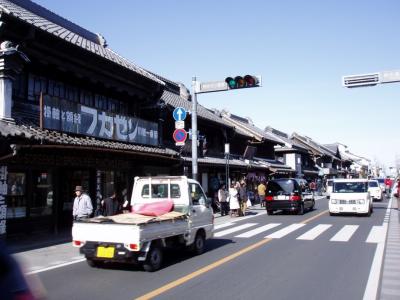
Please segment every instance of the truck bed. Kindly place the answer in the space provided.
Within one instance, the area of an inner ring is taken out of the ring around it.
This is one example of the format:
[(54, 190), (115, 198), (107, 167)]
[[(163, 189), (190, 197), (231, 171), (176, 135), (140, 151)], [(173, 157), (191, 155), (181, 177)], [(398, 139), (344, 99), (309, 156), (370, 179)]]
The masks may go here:
[(133, 214), (123, 214), (110, 217), (98, 217), (75, 222), (72, 229), (72, 234), (73, 240), (84, 241), (89, 241), (110, 243), (137, 244), (152, 240), (186, 233), (188, 229), (188, 221), (185, 214), (177, 212), (172, 212), (156, 217)]

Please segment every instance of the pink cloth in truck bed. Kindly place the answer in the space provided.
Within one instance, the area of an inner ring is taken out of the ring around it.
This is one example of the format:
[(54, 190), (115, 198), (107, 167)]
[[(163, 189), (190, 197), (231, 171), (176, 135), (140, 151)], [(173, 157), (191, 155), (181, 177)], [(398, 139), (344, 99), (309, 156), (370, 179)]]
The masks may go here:
[(141, 215), (150, 216), (159, 216), (167, 213), (173, 210), (173, 208), (174, 204), (172, 200), (162, 200), (164, 201), (160, 201), (148, 203), (138, 203), (133, 205), (132, 208), (132, 213), (141, 214)]

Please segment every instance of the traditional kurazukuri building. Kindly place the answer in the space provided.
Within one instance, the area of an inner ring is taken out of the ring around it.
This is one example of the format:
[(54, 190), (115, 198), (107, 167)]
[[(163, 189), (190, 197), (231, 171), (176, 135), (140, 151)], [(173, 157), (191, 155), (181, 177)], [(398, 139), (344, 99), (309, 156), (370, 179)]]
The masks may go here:
[(0, 0), (0, 218), (0, 235), (37, 231), (57, 232), (72, 225), (72, 203), (75, 185), (82, 185), (91, 197), (94, 205), (98, 204), (101, 198), (109, 196), (114, 190), (129, 197), (133, 176), (140, 175), (172, 174), (180, 154), (174, 149), (163, 146), (161, 134), (164, 114), (160, 99), (164, 90), (165, 82), (112, 51), (102, 36), (91, 32), (30, 1), (15, 0), (11, 1)]

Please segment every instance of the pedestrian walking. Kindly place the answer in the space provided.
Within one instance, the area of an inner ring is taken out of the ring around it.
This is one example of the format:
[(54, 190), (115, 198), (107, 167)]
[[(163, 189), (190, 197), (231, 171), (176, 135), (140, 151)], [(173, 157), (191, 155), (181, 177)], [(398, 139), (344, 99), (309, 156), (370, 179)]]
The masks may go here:
[(234, 183), (232, 183), (229, 189), (229, 200), (230, 216), (238, 216), (238, 211), (240, 208), (238, 197), (238, 191)]
[(312, 180), (309, 185), (311, 191), (313, 195), (315, 195), (316, 185), (315, 181), (313, 180)]
[(391, 192), (391, 190), (393, 183), (390, 177), (388, 177), (384, 180), (385, 186), (385, 192), (388, 194), (392, 193)]
[(245, 214), (247, 207), (247, 192), (245, 180), (240, 183), (239, 192), (239, 200), (240, 206), (239, 215), (241, 216), (245, 216)]
[(222, 184), (220, 187), (219, 191), (218, 189), (218, 200), (220, 204), (220, 210), (221, 216), (227, 215), (229, 210), (228, 196), (228, 191), (227, 193), (225, 184)]
[(122, 209), (121, 204), (118, 200), (115, 191), (111, 196), (105, 199), (103, 203), (104, 211), (104, 216), (112, 216), (121, 213)]
[(74, 220), (78, 220), (82, 219), (89, 218), (93, 211), (93, 209), (92, 202), (90, 198), (84, 191), (82, 187), (83, 186), (76, 186), (75, 191), (76, 196), (74, 200), (73, 207), (73, 218)]
[(266, 205), (265, 201), (266, 185), (263, 183), (266, 183), (262, 181), (257, 187), (257, 190), (260, 203), (261, 207), (265, 207)]

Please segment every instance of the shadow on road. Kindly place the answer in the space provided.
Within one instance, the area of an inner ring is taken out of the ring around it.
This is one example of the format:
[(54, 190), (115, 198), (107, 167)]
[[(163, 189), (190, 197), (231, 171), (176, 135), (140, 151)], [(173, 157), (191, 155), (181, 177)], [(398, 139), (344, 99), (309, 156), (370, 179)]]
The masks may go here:
[[(173, 265), (180, 263), (191, 258), (196, 257), (192, 253), (184, 248), (180, 249), (165, 249), (163, 253), (164, 253), (164, 261), (161, 270)], [(123, 271), (143, 271), (142, 266), (133, 264), (113, 263), (107, 263), (102, 266), (102, 268)], [(207, 240), (205, 252), (209, 252), (224, 246), (228, 244), (235, 243), (233, 240), (227, 239), (214, 239)]]

